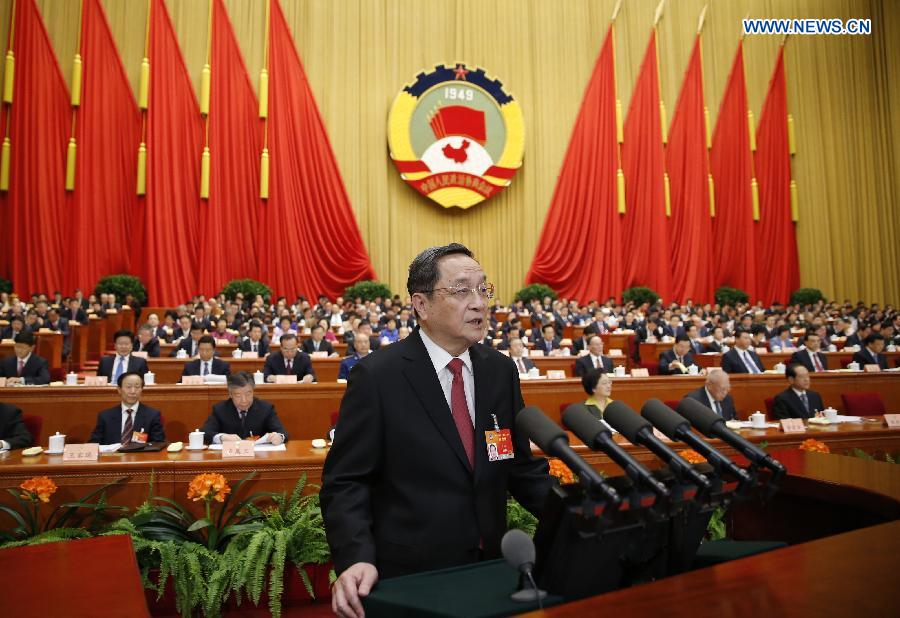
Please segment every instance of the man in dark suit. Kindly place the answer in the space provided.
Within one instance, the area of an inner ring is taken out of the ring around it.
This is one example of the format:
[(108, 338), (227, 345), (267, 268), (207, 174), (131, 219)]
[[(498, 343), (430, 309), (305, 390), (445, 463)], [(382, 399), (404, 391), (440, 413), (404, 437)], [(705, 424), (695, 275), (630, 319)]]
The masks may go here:
[(843, 347), (848, 348), (855, 346), (862, 348), (864, 346), (865, 340), (872, 332), (871, 326), (868, 323), (860, 321), (858, 324), (857, 330), (852, 334), (848, 336)]
[(134, 337), (132, 332), (127, 330), (119, 330), (114, 335), (116, 354), (103, 356), (99, 362), (97, 376), (107, 376), (109, 384), (117, 384), (120, 376), (128, 372), (136, 372), (145, 375), (149, 370), (146, 360), (132, 355)]
[(85, 325), (88, 321), (87, 315), (81, 305), (81, 303), (77, 298), (73, 298), (68, 301), (68, 307), (64, 312), (65, 317), (71, 322), (74, 321)]
[(205, 441), (209, 444), (218, 444), (253, 437), (257, 438), (266, 436), (271, 444), (279, 445), (288, 440), (288, 433), (278, 417), (273, 404), (255, 398), (254, 393), (255, 384), (252, 375), (242, 371), (229, 376), (227, 380), (229, 399), (215, 404), (210, 415), (201, 428), (205, 435)]
[(592, 335), (598, 334), (597, 328), (595, 324), (590, 324), (585, 326), (581, 337), (574, 339), (572, 354), (578, 355), (583, 350), (587, 350), (588, 348), (589, 341)]
[(882, 352), (885, 346), (884, 337), (879, 333), (871, 333), (864, 340), (864, 347), (853, 355), (853, 361), (858, 363), (862, 369), (865, 365), (876, 364), (884, 371), (888, 368), (886, 356)]
[(810, 374), (806, 367), (798, 363), (791, 363), (786, 369), (785, 374), (788, 380), (790, 387), (779, 393), (774, 398), (774, 414), (777, 419), (796, 418), (806, 419), (813, 417), (815, 413), (824, 410), (824, 404), (819, 393), (809, 390), (810, 382)]
[(192, 323), (190, 329), (190, 333), (188, 337), (183, 337), (180, 341), (179, 345), (169, 354), (173, 357), (178, 355), (179, 350), (183, 350), (187, 356), (192, 358), (197, 356), (199, 351), (198, 348), (200, 338), (204, 335), (204, 329), (202, 325), (197, 323)]
[(516, 366), (519, 374), (527, 373), (535, 367), (534, 363), (526, 354), (527, 351), (524, 344), (520, 338), (512, 338), (509, 343), (509, 356)]
[(261, 322), (257, 320), (252, 320), (249, 324), (248, 335), (240, 342), (240, 349), (244, 352), (256, 352), (259, 358), (264, 358), (269, 352), (269, 344), (267, 339), (263, 335), (263, 327)]
[[(180, 343), (185, 339), (190, 337), (192, 322), (190, 316), (185, 314), (180, 316), (178, 319), (178, 325), (173, 329), (171, 341), (176, 343)], [(201, 334), (203, 330), (201, 326), (200, 330)]]
[(334, 350), (331, 343), (324, 339), (325, 331), (324, 327), (317, 323), (311, 330), (311, 337), (303, 341), (302, 349), (305, 353), (310, 354), (321, 351), (327, 352), (329, 356), (334, 355)]
[(102, 411), (98, 414), (97, 423), (88, 441), (103, 444), (112, 444), (119, 443), (126, 445), (133, 441), (155, 443), (165, 442), (165, 435), (160, 411), (139, 403), (144, 383), (143, 374), (129, 371), (120, 376), (117, 383), (120, 400), (120, 404)]
[(714, 368), (708, 373), (704, 387), (688, 393), (684, 396), (698, 401), (712, 410), (725, 420), (732, 420), (737, 418), (736, 411), (733, 400), (729, 393), (730, 389), (730, 379), (728, 373)]
[(604, 345), (603, 340), (600, 335), (595, 334), (590, 337), (588, 348), (589, 353), (578, 358), (575, 363), (575, 376), (580, 377), (585, 375), (589, 369), (596, 368), (604, 372), (609, 373), (613, 373), (613, 362), (611, 358), (603, 355)]
[[(362, 614), (359, 597), (366, 595), (378, 579), (500, 557), (500, 538), (506, 530), (505, 505), (508, 491), (531, 512), (539, 513), (553, 484), (546, 460), (532, 457), (527, 436), (516, 431), (515, 416), (523, 405), (517, 371), (511, 361), (495, 350), (476, 344), (483, 337), (493, 286), (485, 282), (484, 272), (466, 247), (455, 244), (423, 250), (410, 266), (407, 287), (420, 326), (409, 337), (363, 359), (352, 372), (342, 403), (333, 445), (325, 462), (320, 496), (327, 535), (338, 578), (333, 587), (332, 609), (341, 615)], [(502, 461), (489, 461), (487, 434), (498, 429), (511, 432), (512, 451)]]
[(48, 362), (34, 353), (35, 342), (34, 335), (30, 332), (24, 331), (15, 336), (14, 343), (14, 355), (3, 359), (1, 375), (7, 378), (7, 386), (21, 383), (28, 385), (46, 385), (50, 383), (50, 375)]
[(803, 365), (810, 372), (823, 372), (828, 370), (828, 362), (826, 356), (820, 352), (821, 342), (820, 335), (809, 332), (803, 338), (804, 347), (793, 353), (790, 359), (790, 363), (798, 363)]
[(549, 355), (555, 350), (559, 350), (560, 346), (560, 338), (556, 334), (555, 326), (551, 323), (547, 323), (541, 328), (542, 337), (536, 339), (534, 343), (534, 349), (543, 351), (545, 355)]
[(216, 343), (215, 338), (210, 335), (204, 335), (199, 339), (198, 346), (198, 350), (199, 358), (186, 362), (183, 368), (182, 376), (204, 376), (212, 375), (227, 376), (231, 374), (230, 364), (227, 362), (215, 357)]
[(54, 307), (50, 307), (47, 312), (47, 318), (43, 326), (61, 334), (63, 338), (62, 357), (64, 359), (68, 358), (71, 347), (71, 333), (68, 320), (60, 315), (59, 310)]
[(33, 443), (34, 439), (29, 432), (23, 421), (21, 410), (14, 406), (0, 402), (0, 450), (9, 449), (9, 450), (30, 447)]
[(761, 359), (751, 347), (752, 339), (751, 332), (741, 327), (736, 329), (735, 336), (734, 348), (723, 355), (721, 369), (727, 373), (751, 373), (756, 374), (765, 371)]
[(689, 372), (688, 367), (695, 364), (693, 354), (691, 351), (691, 341), (687, 335), (679, 335), (672, 349), (663, 351), (660, 355), (658, 365), (658, 370), (660, 375), (687, 375)]
[(148, 357), (153, 358), (159, 357), (161, 352), (158, 338), (154, 334), (154, 327), (149, 324), (144, 324), (139, 329), (133, 343), (134, 351), (146, 353)]
[(0, 339), (13, 339), (21, 332), (32, 332), (31, 329), (26, 326), (24, 318), (19, 315), (15, 315), (10, 318), (9, 325), (5, 327), (0, 335)]
[(289, 333), (282, 336), (280, 342), (280, 352), (270, 354), (266, 359), (263, 371), (266, 382), (275, 382), (275, 375), (296, 375), (300, 383), (313, 383), (316, 378), (309, 355), (300, 351), (296, 335)]

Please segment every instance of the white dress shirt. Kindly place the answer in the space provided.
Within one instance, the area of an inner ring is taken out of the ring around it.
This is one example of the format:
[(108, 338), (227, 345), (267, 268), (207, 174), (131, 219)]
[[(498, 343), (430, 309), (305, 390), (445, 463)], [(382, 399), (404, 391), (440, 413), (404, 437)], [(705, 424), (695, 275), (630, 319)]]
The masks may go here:
[(471, 358), (468, 349), (457, 357), (451, 355), (432, 340), (427, 334), (424, 329), (420, 329), (421, 336), (442, 388), (448, 407), (452, 411), (451, 400), (451, 394), (453, 378), (453, 374), (447, 366), (453, 358), (458, 358), (463, 361), (464, 368), (462, 372), (465, 393), (469, 414), (474, 426), (474, 376)]

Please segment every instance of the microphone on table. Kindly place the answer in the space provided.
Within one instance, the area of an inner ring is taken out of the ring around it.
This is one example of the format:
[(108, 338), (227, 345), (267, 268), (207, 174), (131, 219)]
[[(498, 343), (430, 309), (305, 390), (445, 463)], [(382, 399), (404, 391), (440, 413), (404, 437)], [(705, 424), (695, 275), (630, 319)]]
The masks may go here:
[(641, 415), (648, 420), (658, 429), (671, 440), (684, 442), (706, 459), (717, 471), (724, 470), (744, 483), (751, 483), (751, 477), (746, 471), (691, 431), (689, 422), (658, 399), (650, 399), (642, 406)]
[(705, 476), (696, 471), (689, 463), (654, 435), (651, 424), (621, 401), (619, 406), (608, 406), (604, 412), (604, 420), (621, 433), (632, 443), (643, 445), (665, 462), (679, 479), (687, 478), (701, 489), (708, 492), (712, 487), (711, 481)]
[[(643, 484), (659, 497), (667, 500), (671, 494), (664, 484), (655, 478), (647, 468), (642, 465), (612, 439), (611, 433), (607, 426), (590, 413), (584, 404), (574, 403), (567, 407), (562, 416), (563, 424), (570, 430), (592, 450), (600, 450), (609, 456), (611, 460), (624, 470), (627, 476), (636, 484)], [(607, 406), (607, 410), (615, 406), (624, 405), (615, 400)]]
[(617, 491), (603, 480), (598, 473), (573, 450), (569, 444), (568, 436), (564, 430), (546, 416), (538, 407), (526, 406), (516, 416), (515, 422), (517, 430), (526, 435), (547, 454), (563, 461), (578, 477), (583, 484), (590, 490), (601, 495), (614, 506), (621, 504), (622, 498)]
[(533, 570), (536, 554), (535, 546), (532, 539), (524, 531), (517, 529), (511, 529), (503, 535), (501, 542), (501, 553), (508, 564), (525, 576), (531, 587), (526, 586), (510, 595), (511, 600), (518, 602), (530, 602), (537, 601), (542, 609), (541, 600), (547, 596), (547, 592), (538, 588), (533, 577)]

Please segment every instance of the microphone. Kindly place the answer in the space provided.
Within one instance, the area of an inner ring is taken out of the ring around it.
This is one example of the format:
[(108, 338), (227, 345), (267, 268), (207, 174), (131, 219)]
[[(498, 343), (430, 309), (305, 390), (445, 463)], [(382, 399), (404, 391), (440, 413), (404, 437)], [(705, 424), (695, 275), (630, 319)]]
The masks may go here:
[[(562, 416), (563, 423), (570, 430), (592, 450), (600, 450), (607, 454), (613, 462), (623, 469), (628, 477), (635, 483), (643, 483), (660, 498), (665, 499), (670, 498), (670, 493), (663, 483), (658, 480), (642, 465), (612, 439), (611, 432), (588, 411), (584, 404), (575, 403), (567, 407)], [(614, 406), (625, 405), (614, 401), (607, 406), (607, 411)]]
[(679, 404), (677, 411), (702, 433), (710, 438), (717, 437), (737, 450), (754, 464), (767, 467), (780, 475), (787, 472), (783, 465), (754, 444), (727, 428), (723, 419), (705, 405), (689, 397), (685, 397)]
[(742, 468), (691, 431), (689, 422), (658, 399), (651, 399), (646, 401), (641, 410), (641, 414), (670, 439), (676, 441), (683, 441), (705, 458), (717, 470), (725, 470), (730, 474), (739, 479), (742, 484), (751, 482), (750, 475)]
[(512, 601), (523, 602), (539, 601), (547, 596), (546, 591), (538, 589), (533, 577), (533, 569), (535, 561), (536, 551), (532, 539), (524, 531), (517, 529), (511, 529), (503, 535), (501, 542), (501, 551), (504, 558), (509, 565), (526, 577), (531, 586), (515, 592), (511, 596)]
[(604, 417), (607, 422), (621, 433), (632, 443), (643, 445), (665, 462), (676, 475), (680, 479), (687, 477), (700, 488), (707, 491), (712, 488), (712, 483), (707, 477), (699, 473), (685, 460), (655, 436), (652, 431), (652, 425), (622, 402), (613, 402), (621, 404), (617, 406), (610, 405), (604, 413)]
[(548, 455), (559, 458), (570, 468), (589, 489), (600, 492), (612, 505), (618, 506), (622, 499), (616, 490), (605, 482), (594, 469), (583, 460), (569, 445), (568, 437), (565, 431), (545, 415), (538, 407), (526, 406), (516, 416), (516, 429), (526, 435), (532, 440)]

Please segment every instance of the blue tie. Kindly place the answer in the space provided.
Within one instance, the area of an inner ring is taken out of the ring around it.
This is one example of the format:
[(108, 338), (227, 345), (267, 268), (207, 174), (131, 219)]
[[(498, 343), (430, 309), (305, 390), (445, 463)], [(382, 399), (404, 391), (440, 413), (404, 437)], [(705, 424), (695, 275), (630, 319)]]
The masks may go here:
[(117, 385), (119, 377), (123, 374), (124, 370), (125, 357), (118, 357), (118, 362), (113, 377), (113, 383)]
[(208, 362), (203, 362), (203, 374), (204, 376), (209, 374), (209, 367)]

